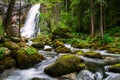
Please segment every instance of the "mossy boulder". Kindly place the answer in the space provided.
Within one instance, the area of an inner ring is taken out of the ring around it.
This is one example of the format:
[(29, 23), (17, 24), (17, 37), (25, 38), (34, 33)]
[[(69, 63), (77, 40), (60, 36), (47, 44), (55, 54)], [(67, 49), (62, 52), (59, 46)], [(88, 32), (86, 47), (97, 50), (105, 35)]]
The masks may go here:
[(29, 45), (28, 45), (24, 42), (19, 42), (21, 43), (17, 43), (21, 49), (21, 47), (29, 47)]
[(1, 60), (0, 61), (0, 73), (4, 71), (5, 70), (16, 67), (16, 61), (10, 57), (5, 57)]
[(11, 41), (6, 41), (5, 43), (4, 41), (4, 46), (10, 49), (11, 50), (15, 50), (19, 49), (19, 45)]
[(42, 55), (40, 54), (38, 54), (38, 52), (35, 48), (29, 47), (24, 47), (26, 48), (22, 48), (18, 50), (17, 55), (17, 63), (18, 67), (24, 69), (25, 68), (29, 68), (35, 65), (35, 64), (40, 62), (46, 58)]
[(64, 48), (64, 43), (58, 40), (55, 40), (53, 43), (53, 48), (58, 48), (56, 47), (63, 46)]
[(88, 48), (88, 44), (86, 43), (74, 42), (72, 42), (71, 46), (75, 48)]
[(108, 69), (109, 73), (110, 72), (120, 73), (120, 62), (119, 64), (115, 64), (110, 66)]
[(93, 58), (102, 59), (102, 55), (100, 53), (91, 51), (87, 51), (89, 52), (86, 52), (84, 56), (91, 58)]
[(109, 53), (118, 54), (120, 54), (120, 49), (118, 48), (110, 48), (106, 51)]
[(0, 55), (2, 55), (4, 57), (9, 56), (11, 52), (8, 48), (4, 47), (0, 47)]
[(81, 70), (85, 67), (85, 63), (84, 65), (83, 60), (76, 56), (69, 54), (68, 55), (64, 55), (58, 58), (55, 62), (55, 63), (45, 68), (44, 72), (49, 75), (54, 76), (54, 77), (63, 75), (68, 74), (74, 72), (76, 72)]
[(52, 35), (53, 40), (54, 39), (59, 38), (72, 38), (72, 35), (70, 33), (71, 31), (66, 27), (57, 27), (57, 28), (53, 30)]
[(42, 41), (42, 38), (37, 38), (39, 37), (32, 39), (30, 40), (34, 42), (34, 43), (38, 43)]
[(19, 43), (21, 41), (19, 37), (11, 37), (11, 41), (16, 42), (14, 43)]
[(3, 43), (3, 46), (6, 47), (11, 50), (11, 54), (10, 54), (12, 58), (16, 58), (16, 53), (19, 48), (19, 45), (15, 43), (10, 41), (7, 41)]
[(91, 44), (90, 42), (89, 48), (92, 49), (98, 49), (101, 45), (101, 43), (99, 42), (92, 42)]
[(32, 46), (37, 49), (44, 49), (44, 43), (42, 42), (37, 42), (39, 43), (34, 43), (30, 46)]
[(58, 53), (71, 53), (71, 49), (64, 46), (57, 46), (59, 47), (55, 48), (55, 51)]
[(81, 56), (85, 56), (86, 55), (85, 52), (84, 52), (81, 50), (80, 50), (75, 53)]

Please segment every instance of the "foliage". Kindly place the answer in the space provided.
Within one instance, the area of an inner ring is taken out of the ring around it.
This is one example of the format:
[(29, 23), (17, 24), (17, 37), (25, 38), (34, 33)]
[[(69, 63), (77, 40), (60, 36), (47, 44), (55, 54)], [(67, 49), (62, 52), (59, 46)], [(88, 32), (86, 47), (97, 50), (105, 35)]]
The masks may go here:
[(102, 41), (104, 43), (112, 43), (114, 39), (113, 40), (113, 36), (112, 38), (107, 32), (106, 35), (105, 33)]
[(4, 31), (2, 24), (2, 20), (0, 18), (0, 34), (2, 35)]
[(28, 53), (26, 54), (32, 55), (36, 53), (37, 53), (36, 49), (28, 47), (29, 48), (25, 48), (25, 51)]
[(4, 52), (5, 54), (5, 49), (4, 48), (0, 48), (0, 61), (3, 57)]

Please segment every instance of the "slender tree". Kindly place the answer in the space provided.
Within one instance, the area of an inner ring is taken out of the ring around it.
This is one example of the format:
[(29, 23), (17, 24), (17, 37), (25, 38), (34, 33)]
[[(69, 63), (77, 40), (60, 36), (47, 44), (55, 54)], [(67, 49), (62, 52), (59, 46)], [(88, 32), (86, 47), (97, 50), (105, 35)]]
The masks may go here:
[(101, 39), (103, 39), (103, 0), (101, 0), (100, 5), (100, 27)]
[(19, 9), (19, 38), (20, 36), (20, 29), (21, 25), (20, 27), (21, 23), (21, 0), (20, 0)]
[(93, 0), (90, 1), (91, 7), (91, 37), (94, 37), (94, 18), (93, 5)]
[[(6, 22), (4, 23), (5, 32), (8, 34), (9, 34), (9, 30), (10, 28), (8, 29), (8, 27), (11, 27), (12, 12), (14, 7), (14, 4), (15, 4), (15, 0), (11, 0), (9, 2), (8, 10), (7, 11), (6, 17), (4, 22)], [(8, 30), (7, 29), (8, 29)]]

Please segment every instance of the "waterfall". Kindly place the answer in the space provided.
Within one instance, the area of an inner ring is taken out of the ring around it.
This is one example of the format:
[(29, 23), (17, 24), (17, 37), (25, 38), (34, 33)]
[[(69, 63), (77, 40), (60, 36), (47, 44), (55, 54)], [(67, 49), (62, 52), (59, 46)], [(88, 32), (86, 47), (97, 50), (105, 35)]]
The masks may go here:
[(38, 29), (39, 17), (40, 11), (39, 13), (40, 9), (39, 11), (40, 5), (41, 4), (35, 4), (37, 5), (33, 5), (29, 11), (28, 14), (27, 18), (24, 25), (21, 29), (21, 36), (23, 36), (27, 38), (32, 38), (36, 37), (39, 31)]

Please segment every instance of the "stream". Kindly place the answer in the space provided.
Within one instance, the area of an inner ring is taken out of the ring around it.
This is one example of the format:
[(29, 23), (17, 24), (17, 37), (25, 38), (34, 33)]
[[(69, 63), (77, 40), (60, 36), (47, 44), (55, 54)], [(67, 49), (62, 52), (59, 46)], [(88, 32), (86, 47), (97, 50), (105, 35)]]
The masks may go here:
[[(44, 73), (44, 68), (48, 66), (49, 65), (53, 64), (56, 60), (57, 58), (64, 54), (62, 54), (62, 53), (58, 55), (57, 53), (53, 51), (49, 52), (47, 51), (39, 50), (39, 54), (40, 53), (46, 57), (47, 59), (48, 60), (43, 60), (43, 61), (37, 64), (33, 67), (29, 69), (15, 69), (7, 70), (3, 73), (0, 76), (0, 80), (32, 80), (34, 78), (39, 78), (41, 80), (120, 80), (120, 74), (109, 72), (107, 72), (107, 66), (104, 65), (106, 65), (110, 63), (110, 62), (114, 62), (114, 60), (109, 61), (105, 61), (100, 59), (89, 58), (81, 56), (79, 57), (85, 60), (86, 68), (78, 73), (74, 76), (76, 78), (74, 79), (68, 79), (70, 78), (66, 79), (62, 78), (63, 79), (55, 78), (54, 78)], [(97, 50), (95, 51), (101, 53), (101, 55), (106, 56), (112, 56), (119, 61), (120, 55), (115, 55), (108, 53), (104, 50), (103, 51), (101, 50)], [(74, 48), (69, 45), (70, 44), (65, 44), (66, 47), (71, 48), (71, 50), (80, 50), (75, 48)], [(95, 70), (95, 72), (92, 72), (89, 67), (89, 66), (93, 66)], [(88, 49), (79, 49), (82, 50), (85, 52), (90, 50)], [(51, 46), (45, 46), (45, 48), (49, 47)], [(115, 62), (118, 63), (120, 62)]]

